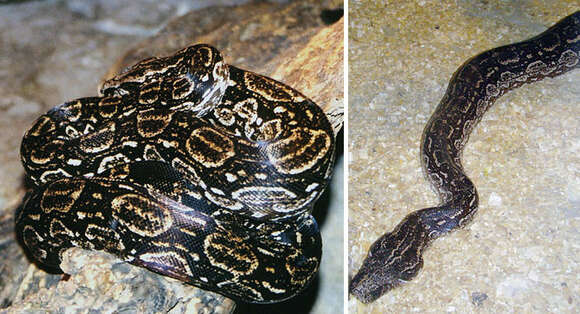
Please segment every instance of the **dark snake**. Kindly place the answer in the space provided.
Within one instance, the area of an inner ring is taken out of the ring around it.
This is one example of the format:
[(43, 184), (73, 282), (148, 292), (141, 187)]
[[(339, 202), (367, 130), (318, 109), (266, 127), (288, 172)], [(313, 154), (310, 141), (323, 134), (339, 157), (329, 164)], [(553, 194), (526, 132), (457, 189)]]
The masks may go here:
[(438, 192), (441, 202), (438, 206), (412, 212), (401, 221), (392, 232), (385, 234), (373, 243), (361, 267), (350, 283), (349, 292), (365, 303), (372, 302), (388, 291), (415, 277), (423, 265), (422, 254), (432, 241), (453, 230), (463, 227), (473, 219), (478, 207), (478, 196), (475, 186), (465, 173), (460, 160), (462, 151), (472, 130), (495, 100), (507, 92), (524, 84), (535, 82), (547, 77), (554, 77), (580, 67), (580, 10), (562, 20), (539, 35), (521, 42), (489, 50), (469, 59), (455, 72), (441, 101), (425, 127), (421, 143), (421, 160), (427, 177)]
[(146, 59), (104, 83), (98, 97), (80, 98), (55, 107), (39, 118), (25, 135), (21, 147), (21, 161), (33, 186), (17, 214), (16, 233), (31, 258), (43, 269), (60, 274), (61, 256), (70, 246), (109, 252), (130, 263), (237, 300), (259, 303), (277, 302), (297, 295), (312, 281), (320, 265), (321, 239), (317, 224), (311, 214), (313, 205), (327, 185), (332, 173), (335, 146), (332, 127), (323, 111), (313, 102), (297, 91), (275, 80), (226, 64), (218, 50), (206, 45), (196, 45), (184, 49), (169, 57)]

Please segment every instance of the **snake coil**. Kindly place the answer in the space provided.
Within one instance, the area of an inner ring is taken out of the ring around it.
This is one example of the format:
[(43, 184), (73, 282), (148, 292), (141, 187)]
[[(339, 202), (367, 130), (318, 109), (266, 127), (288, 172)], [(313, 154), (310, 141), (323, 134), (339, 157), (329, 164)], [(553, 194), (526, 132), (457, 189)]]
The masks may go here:
[(110, 252), (130, 263), (239, 300), (258, 303), (278, 302), (296, 295), (310, 282), (318, 270), (321, 254), (321, 238), (316, 222), (309, 212), (327, 185), (332, 173), (334, 149), (334, 134), (328, 119), (319, 107), (297, 91), (272, 79), (225, 64), (218, 50), (206, 45), (196, 45), (184, 49), (169, 57), (146, 59), (104, 83), (98, 97), (80, 98), (55, 107), (39, 118), (24, 136), (21, 147), (21, 159), (27, 174), (35, 186), (27, 195), (16, 219), (16, 232), (29, 254), (42, 268), (59, 273), (61, 254), (72, 246)]

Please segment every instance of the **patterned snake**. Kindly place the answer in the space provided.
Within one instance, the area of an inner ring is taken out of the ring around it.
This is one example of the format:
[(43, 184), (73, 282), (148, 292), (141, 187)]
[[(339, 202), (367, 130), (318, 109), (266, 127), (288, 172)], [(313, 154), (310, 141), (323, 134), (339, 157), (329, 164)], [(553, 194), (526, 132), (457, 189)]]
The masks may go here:
[(242, 301), (258, 303), (271, 303), (290, 298), (304, 289), (318, 271), (321, 254), (321, 239), (316, 222), (310, 213), (314, 203), (325, 188), (332, 174), (334, 150), (334, 134), (328, 119), (316, 104), (292, 88), (266, 77), (225, 64), (218, 50), (207, 45), (196, 45), (184, 49), (169, 57), (146, 59), (104, 83), (98, 97), (79, 98), (56, 107), (40, 117), (24, 136), (21, 147), (21, 160), (34, 188), (26, 197), (16, 219), (16, 233), (29, 255), (45, 270), (60, 273), (61, 253), (73, 246), (109, 252), (130, 263)]
[(460, 159), (462, 150), (467, 142), (470, 133), (496, 99), (507, 92), (524, 84), (534, 82), (547, 77), (555, 77), (580, 66), (580, 10), (562, 20), (544, 32), (528, 40), (486, 51), (470, 59), (459, 68), (453, 76), (443, 98), (425, 127), (422, 140), (421, 157), (427, 177), (438, 192), (441, 202), (438, 206), (412, 212), (401, 221), (392, 232), (385, 234), (373, 243), (359, 271), (351, 280), (349, 292), (365, 303), (372, 302), (391, 289), (415, 277), (423, 264), (422, 254), (432, 241), (444, 234), (464, 226), (473, 219), (478, 207), (478, 195), (474, 185), (464, 172)]

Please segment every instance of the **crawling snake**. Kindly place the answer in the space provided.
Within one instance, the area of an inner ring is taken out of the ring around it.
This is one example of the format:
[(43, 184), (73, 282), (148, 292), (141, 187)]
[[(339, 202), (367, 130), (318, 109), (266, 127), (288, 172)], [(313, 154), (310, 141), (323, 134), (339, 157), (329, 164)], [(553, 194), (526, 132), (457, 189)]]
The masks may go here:
[(562, 20), (544, 32), (528, 40), (486, 51), (470, 59), (459, 68), (453, 76), (443, 98), (426, 125), (422, 138), (421, 155), (424, 171), (441, 198), (440, 205), (415, 211), (406, 216), (392, 232), (385, 234), (373, 243), (359, 271), (351, 280), (349, 292), (365, 303), (372, 302), (391, 289), (415, 277), (423, 264), (422, 254), (432, 241), (444, 234), (464, 226), (473, 219), (478, 207), (478, 196), (475, 186), (465, 173), (461, 164), (461, 153), (472, 130), (496, 99), (507, 92), (524, 84), (534, 82), (547, 77), (554, 77), (579, 67), (580, 41), (580, 10)]
[(256, 303), (271, 303), (290, 298), (304, 289), (317, 273), (321, 255), (321, 238), (316, 222), (309, 212), (329, 181), (333, 169), (334, 137), (331, 125), (322, 110), (313, 102), (295, 90), (272, 79), (226, 64), (218, 50), (206, 45), (196, 45), (184, 49), (169, 57), (145, 59), (103, 84), (98, 97), (80, 98), (55, 107), (39, 118), (24, 136), (21, 147), (21, 161), (34, 186), (16, 216), (16, 233), (29, 255), (44, 269), (59, 273), (62, 252), (73, 246), (109, 252), (132, 264), (238, 300)]

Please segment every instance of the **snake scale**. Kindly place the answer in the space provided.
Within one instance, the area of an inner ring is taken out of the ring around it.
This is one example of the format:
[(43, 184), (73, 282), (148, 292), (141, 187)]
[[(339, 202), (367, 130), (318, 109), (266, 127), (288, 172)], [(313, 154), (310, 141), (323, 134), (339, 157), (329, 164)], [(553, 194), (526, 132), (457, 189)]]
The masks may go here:
[(34, 186), (16, 215), (16, 233), (29, 255), (45, 270), (60, 273), (61, 254), (72, 246), (109, 252), (132, 264), (238, 300), (255, 303), (272, 303), (290, 298), (304, 289), (317, 273), (321, 256), (321, 237), (315, 220), (310, 214), (314, 204), (327, 185), (332, 173), (335, 145), (332, 127), (323, 111), (313, 102), (295, 90), (272, 79), (226, 64), (218, 50), (206, 45), (194, 45), (167, 57), (143, 60), (103, 84), (98, 97), (80, 98), (55, 107), (39, 118), (24, 136), (21, 147), (21, 161)]
[(409, 214), (390, 232), (383, 235), (373, 243), (359, 271), (351, 280), (349, 292), (365, 303), (372, 302), (388, 291), (416, 276), (423, 264), (422, 254), (432, 241), (451, 231), (462, 227), (472, 220), (478, 208), (478, 194), (473, 183), (464, 172), (460, 157), (470, 133), (495, 100), (507, 92), (524, 84), (560, 75), (580, 66), (580, 11), (577, 11), (540, 34), (527, 40), (486, 51), (468, 60), (455, 72), (441, 101), (425, 127), (421, 143), (421, 160), (427, 177), (438, 192), (441, 202), (438, 206), (419, 210)]

